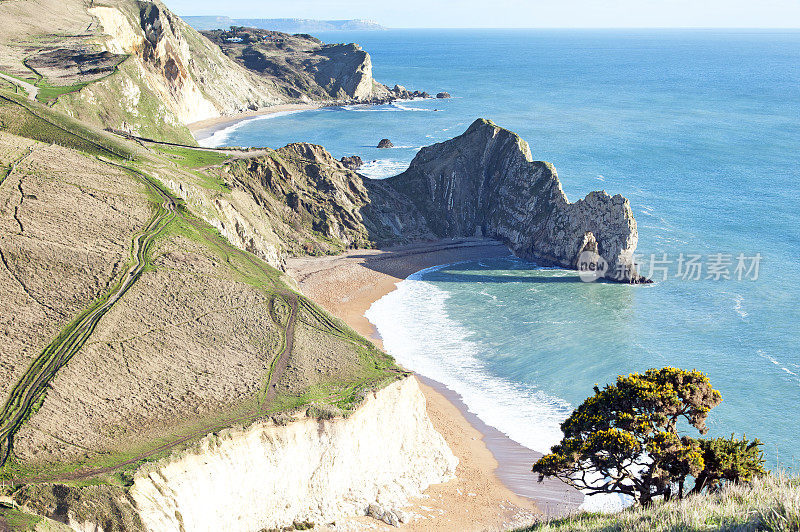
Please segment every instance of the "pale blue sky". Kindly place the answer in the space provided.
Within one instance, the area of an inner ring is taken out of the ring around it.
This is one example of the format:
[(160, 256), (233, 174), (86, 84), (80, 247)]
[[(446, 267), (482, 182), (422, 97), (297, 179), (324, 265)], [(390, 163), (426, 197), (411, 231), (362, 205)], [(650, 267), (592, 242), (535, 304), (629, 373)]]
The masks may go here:
[(711, 27), (800, 28), (800, 0), (442, 0), (401, 0), (397, 1), (367, 0), (334, 1), (316, 0), (165, 0), (166, 4), (180, 15), (226, 15), (236, 18), (304, 18), (337, 19), (363, 18), (372, 19), (388, 27), (470, 27)]

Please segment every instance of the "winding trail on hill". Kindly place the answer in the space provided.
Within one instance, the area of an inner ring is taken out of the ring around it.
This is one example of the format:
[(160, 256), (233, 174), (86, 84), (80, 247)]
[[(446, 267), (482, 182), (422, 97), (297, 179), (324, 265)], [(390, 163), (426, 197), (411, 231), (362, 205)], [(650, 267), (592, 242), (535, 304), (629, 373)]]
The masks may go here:
[(283, 375), (288, 364), (288, 360), (293, 348), (295, 327), (298, 313), (299, 304), (297, 295), (287, 291), (281, 293), (282, 298), (290, 304), (290, 314), (287, 323), (284, 335), (284, 345), (281, 352), (273, 361), (271, 365), (267, 386), (267, 391), (265, 399), (265, 404), (274, 399), (277, 394), (277, 383)]
[(79, 351), (88, 339), (103, 316), (112, 308), (140, 277), (146, 266), (148, 253), (156, 237), (177, 216), (177, 203), (172, 197), (156, 186), (142, 173), (127, 167), (107, 161), (111, 164), (139, 174), (163, 199), (156, 212), (142, 232), (134, 236), (132, 243), (132, 254), (133, 262), (116, 286), (64, 328), (57, 338), (50, 343), (34, 361), (12, 390), (0, 413), (0, 467), (4, 466), (13, 451), (13, 437), (21, 426), (43, 402), (47, 389), (59, 370)]
[[(28, 483), (43, 483), (86, 480), (99, 475), (112, 473), (128, 466), (157, 455), (198, 438), (238, 423), (250, 422), (264, 416), (260, 407), (252, 412), (234, 419), (227, 420), (218, 425), (201, 429), (140, 454), (134, 457), (111, 466), (81, 471), (55, 476), (45, 476), (29, 479)], [(280, 380), (286, 368), (293, 349), (295, 327), (299, 311), (300, 299), (298, 295), (290, 291), (280, 291), (276, 297), (280, 297), (290, 305), (290, 312), (285, 329), (285, 338), (283, 348), (272, 361), (267, 386), (266, 403), (273, 399), (277, 393), (276, 383)]]
[(38, 97), (39, 88), (32, 84), (18, 79), (13, 77), (6, 74), (0, 73), (0, 77), (10, 82), (19, 86), (28, 92), (28, 99), (34, 101)]

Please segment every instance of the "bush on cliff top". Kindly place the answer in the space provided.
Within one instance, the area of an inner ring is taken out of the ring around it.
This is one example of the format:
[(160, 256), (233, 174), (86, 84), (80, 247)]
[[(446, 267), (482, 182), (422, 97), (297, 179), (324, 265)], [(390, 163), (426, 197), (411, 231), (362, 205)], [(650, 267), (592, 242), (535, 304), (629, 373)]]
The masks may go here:
[(564, 439), (533, 466), (533, 471), (543, 477), (555, 477), (589, 494), (614, 493), (626, 495), (644, 506), (660, 496), (667, 500), (673, 496), (684, 497), (684, 484), (692, 477), (696, 480), (693, 492), (718, 490), (724, 482), (744, 482), (765, 474), (760, 441), (730, 438), (697, 439), (681, 433), (678, 423), (696, 428), (702, 435), (707, 432), (706, 420), (711, 409), (721, 402), (721, 394), (713, 388), (707, 376), (700, 372), (666, 367), (619, 377), (616, 382), (601, 389), (595, 385), (593, 396), (588, 398), (561, 424)]

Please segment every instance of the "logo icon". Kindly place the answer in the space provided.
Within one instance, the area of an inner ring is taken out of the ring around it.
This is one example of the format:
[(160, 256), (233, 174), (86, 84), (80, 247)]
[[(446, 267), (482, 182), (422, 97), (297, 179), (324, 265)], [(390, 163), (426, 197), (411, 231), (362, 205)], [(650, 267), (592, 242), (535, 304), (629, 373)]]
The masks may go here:
[(605, 275), (608, 269), (608, 264), (604, 258), (594, 251), (587, 250), (580, 253), (577, 262), (577, 270), (581, 281), (589, 283), (594, 282)]

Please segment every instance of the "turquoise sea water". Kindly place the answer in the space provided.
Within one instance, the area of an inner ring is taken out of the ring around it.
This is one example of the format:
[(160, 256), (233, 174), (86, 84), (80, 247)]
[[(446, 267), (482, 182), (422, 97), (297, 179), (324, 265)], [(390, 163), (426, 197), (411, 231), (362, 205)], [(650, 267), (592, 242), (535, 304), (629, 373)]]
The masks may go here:
[[(387, 106), (328, 109), (248, 122), (212, 140), (229, 144), (278, 146), (300, 140), (323, 144), (337, 157), (356, 153), (372, 163), (364, 170), (375, 177), (398, 174), (421, 146), (460, 134), (476, 117), (485, 117), (522, 135), (530, 144), (535, 158), (554, 162), (567, 195), (574, 200), (597, 188), (628, 196), (639, 225), (639, 251), (647, 260), (652, 254), (672, 260), (696, 254), (707, 267), (709, 254), (731, 255), (730, 279), (682, 279), (675, 261), (668, 265), (668, 279), (646, 287), (580, 283), (573, 272), (546, 269), (518, 260), (496, 260), (453, 265), (414, 276), (373, 307), (367, 316), (377, 325), (387, 348), (400, 362), (455, 389), (475, 413), (521, 443), (543, 451), (558, 439), (558, 422), (599, 384), (610, 382), (619, 374), (668, 365), (705, 370), (725, 400), (711, 415), (712, 435), (745, 434), (763, 439), (769, 466), (797, 467), (800, 459), (800, 213), (800, 31), (407, 31), (395, 30), (379, 33), (320, 35), (324, 40), (357, 40), (372, 54), (376, 79), (430, 92), (449, 90), (454, 99), (406, 102)], [(738, 254), (762, 257), (758, 278), (735, 279)], [(389, 137), (398, 148), (381, 151), (373, 148), (382, 137)]]

